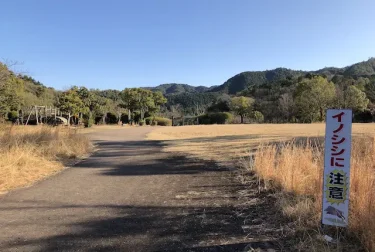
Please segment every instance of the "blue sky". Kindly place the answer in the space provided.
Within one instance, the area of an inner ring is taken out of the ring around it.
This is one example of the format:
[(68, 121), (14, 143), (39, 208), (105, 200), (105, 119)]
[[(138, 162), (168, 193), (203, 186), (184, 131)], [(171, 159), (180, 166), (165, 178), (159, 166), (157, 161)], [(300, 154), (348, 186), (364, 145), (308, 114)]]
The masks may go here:
[(11, 0), (1, 2), (2, 13), (0, 17), (0, 58), (24, 63), (16, 69), (27, 73), (46, 85), (61, 89), (67, 88), (73, 85), (84, 85), (90, 88), (112, 89), (123, 89), (127, 87), (150, 86), (173, 82), (195, 85), (219, 85), (235, 74), (244, 71), (272, 69), (278, 67), (307, 70), (315, 70), (328, 66), (346, 66), (375, 56), (375, 1), (371, 0), (323, 0), (308, 1), (294, 0), (164, 0), (63, 0), (59, 1), (45, 0)]

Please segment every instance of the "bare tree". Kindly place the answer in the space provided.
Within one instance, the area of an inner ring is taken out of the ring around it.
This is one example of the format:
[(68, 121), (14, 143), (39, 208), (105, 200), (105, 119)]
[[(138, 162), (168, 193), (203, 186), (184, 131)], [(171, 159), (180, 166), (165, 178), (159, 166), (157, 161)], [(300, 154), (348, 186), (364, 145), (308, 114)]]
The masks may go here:
[(279, 99), (279, 107), (280, 111), (285, 119), (288, 121), (290, 121), (292, 115), (294, 114), (295, 110), (295, 105), (294, 100), (292, 94), (288, 93), (284, 93), (286, 94), (282, 94)]

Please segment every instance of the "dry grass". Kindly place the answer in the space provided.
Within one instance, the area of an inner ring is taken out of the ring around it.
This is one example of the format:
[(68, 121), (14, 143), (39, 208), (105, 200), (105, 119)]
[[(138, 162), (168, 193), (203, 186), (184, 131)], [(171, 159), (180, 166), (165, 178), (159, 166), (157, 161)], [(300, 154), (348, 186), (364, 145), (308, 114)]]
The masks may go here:
[[(249, 152), (254, 152), (258, 147), (260, 143), (285, 142), (297, 137), (299, 141), (303, 141), (307, 138), (317, 139), (324, 136), (325, 127), (324, 124), (253, 124), (249, 125), (205, 125), (193, 126), (171, 127), (159, 127), (148, 135), (149, 140), (158, 140), (165, 141), (167, 145), (166, 151), (183, 153), (198, 158), (208, 160), (212, 160), (227, 164), (231, 162), (236, 162), (241, 158), (249, 155)], [(359, 136), (367, 134), (375, 137), (375, 124), (353, 124), (353, 134)]]
[(88, 139), (84, 135), (76, 134), (75, 130), (48, 127), (18, 126), (11, 127), (1, 126), (0, 131), (0, 193), (2, 193), (15, 188), (27, 186), (34, 182), (57, 172), (64, 168), (63, 163), (67, 161), (80, 157), (88, 153), (91, 149), (91, 145)]
[[(303, 229), (316, 227), (320, 221), (322, 187), (323, 159), (324, 156), (322, 147), (308, 143), (303, 146), (293, 143), (289, 143), (285, 145), (261, 146), (254, 156), (254, 161), (252, 165), (258, 175), (264, 182), (266, 187), (270, 185), (282, 188), (284, 192), (294, 193), (295, 197), (291, 197), (286, 194), (279, 198), (279, 203), (284, 214), (296, 221), (297, 228)], [(358, 138), (353, 141), (351, 165), (351, 182), (349, 227), (348, 232), (344, 233), (347, 239), (353, 236), (361, 240), (363, 245), (370, 251), (375, 251), (375, 174), (374, 163), (375, 159), (374, 144), (374, 138)], [(310, 196), (308, 197), (298, 197), (300, 196)], [(348, 245), (344, 242), (343, 246)]]
[[(330, 247), (319, 241), (315, 235), (319, 233), (321, 204), (323, 163), (322, 142), (325, 128), (324, 124), (286, 124), (282, 125), (217, 125), (176, 127), (160, 128), (149, 134), (149, 139), (162, 140), (167, 144), (166, 151), (181, 152), (197, 158), (213, 160), (225, 164), (245, 158), (251, 154), (254, 158), (249, 163), (247, 158), (248, 169), (254, 169), (262, 181), (262, 185), (266, 188), (277, 188), (284, 192), (280, 194), (278, 204), (286, 217), (293, 221), (295, 230), (304, 232), (304, 237), (295, 248), (301, 251), (332, 251)], [(375, 134), (375, 124), (353, 124), (353, 146), (352, 157), (349, 231), (343, 233), (345, 242), (333, 248), (334, 251), (357, 251), (358, 247), (357, 238), (362, 242), (362, 246), (369, 251), (375, 251), (375, 173), (373, 164), (375, 160), (374, 140)]]

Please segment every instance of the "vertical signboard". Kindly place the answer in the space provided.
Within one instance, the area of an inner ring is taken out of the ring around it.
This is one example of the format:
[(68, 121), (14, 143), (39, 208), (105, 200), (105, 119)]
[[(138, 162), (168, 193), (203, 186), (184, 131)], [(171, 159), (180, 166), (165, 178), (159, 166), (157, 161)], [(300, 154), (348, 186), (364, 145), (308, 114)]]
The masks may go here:
[(351, 148), (352, 114), (352, 110), (340, 109), (328, 109), (326, 115), (325, 149), (324, 170), (323, 185), (322, 224), (336, 226), (344, 227), (348, 225), (349, 201), (350, 166)]

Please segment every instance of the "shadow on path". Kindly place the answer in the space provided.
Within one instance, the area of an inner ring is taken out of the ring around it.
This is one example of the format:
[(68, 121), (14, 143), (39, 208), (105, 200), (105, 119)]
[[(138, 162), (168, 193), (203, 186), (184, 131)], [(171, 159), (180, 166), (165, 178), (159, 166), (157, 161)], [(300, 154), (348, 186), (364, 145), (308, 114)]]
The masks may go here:
[(163, 144), (158, 141), (146, 141), (121, 139), (116, 142), (115, 135), (109, 139), (95, 141), (99, 150), (89, 158), (60, 174), (28, 189), (22, 190), (0, 199), (0, 251), (127, 251), (132, 252), (157, 251), (244, 251), (251, 248), (266, 251), (270, 248), (277, 249), (280, 242), (275, 235), (275, 228), (272, 220), (277, 214), (270, 206), (270, 199), (260, 197), (254, 205), (250, 205), (239, 212), (237, 205), (240, 192), (247, 189), (233, 178), (233, 174), (226, 169), (218, 167), (214, 162), (192, 159), (182, 155), (174, 155), (162, 151)]

